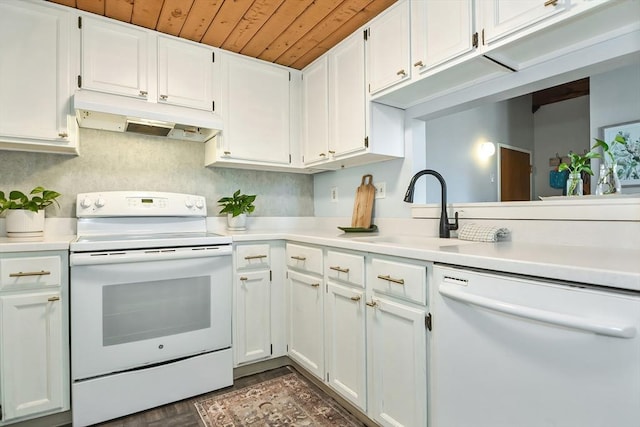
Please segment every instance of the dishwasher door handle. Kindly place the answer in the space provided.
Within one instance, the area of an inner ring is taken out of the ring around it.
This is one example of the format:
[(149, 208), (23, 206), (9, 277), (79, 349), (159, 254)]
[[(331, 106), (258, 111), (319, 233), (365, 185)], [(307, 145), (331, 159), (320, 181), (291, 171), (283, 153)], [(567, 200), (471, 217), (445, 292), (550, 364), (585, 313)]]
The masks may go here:
[(497, 300), (464, 292), (445, 284), (440, 284), (439, 289), (439, 293), (444, 296), (457, 301), (485, 308), (491, 310), (533, 320), (565, 327), (591, 332), (596, 334), (620, 338), (633, 338), (636, 334), (636, 328), (632, 325), (624, 325), (613, 322), (599, 321), (577, 316), (547, 311)]

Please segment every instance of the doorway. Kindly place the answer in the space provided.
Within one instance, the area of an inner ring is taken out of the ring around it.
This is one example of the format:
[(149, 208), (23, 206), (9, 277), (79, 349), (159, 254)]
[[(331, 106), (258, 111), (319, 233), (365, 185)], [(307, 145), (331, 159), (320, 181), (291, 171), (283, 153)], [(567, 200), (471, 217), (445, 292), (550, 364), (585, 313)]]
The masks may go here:
[(531, 187), (532, 168), (531, 163), (531, 151), (507, 145), (499, 144), (498, 157), (498, 170), (499, 174), (498, 187), (499, 201), (530, 201), (532, 192)]

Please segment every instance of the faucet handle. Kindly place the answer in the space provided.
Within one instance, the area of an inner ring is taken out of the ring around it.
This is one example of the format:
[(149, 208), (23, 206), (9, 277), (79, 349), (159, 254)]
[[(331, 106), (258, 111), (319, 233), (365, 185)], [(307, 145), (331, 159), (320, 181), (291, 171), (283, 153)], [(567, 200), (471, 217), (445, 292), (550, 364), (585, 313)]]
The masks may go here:
[(458, 219), (458, 214), (457, 210), (454, 214), (454, 218), (455, 218), (453, 223), (448, 223), (447, 226), (448, 230), (458, 230), (459, 226)]

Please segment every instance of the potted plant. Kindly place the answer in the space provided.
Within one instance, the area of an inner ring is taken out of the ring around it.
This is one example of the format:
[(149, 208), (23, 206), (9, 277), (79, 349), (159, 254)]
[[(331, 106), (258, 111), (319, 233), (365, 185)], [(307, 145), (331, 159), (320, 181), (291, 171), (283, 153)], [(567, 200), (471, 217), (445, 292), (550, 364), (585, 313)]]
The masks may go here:
[(59, 205), (56, 199), (62, 194), (55, 191), (45, 189), (44, 187), (38, 186), (29, 193), (30, 197), (20, 191), (15, 190), (9, 192), (8, 199), (4, 192), (0, 191), (0, 213), (6, 211), (6, 229), (8, 237), (13, 238), (29, 238), (42, 237), (44, 230), (44, 209), (54, 203)]
[(604, 161), (600, 166), (600, 170), (597, 187), (596, 194), (607, 194), (620, 193), (622, 188), (619, 176), (618, 175), (618, 165), (613, 148), (616, 144), (627, 145), (627, 139), (619, 133), (609, 145), (603, 140), (595, 138), (596, 144), (591, 148), (594, 149), (599, 148), (602, 150)]
[(220, 213), (223, 214), (227, 214), (228, 230), (246, 230), (246, 214), (253, 212), (255, 208), (253, 204), (256, 198), (256, 195), (251, 195), (241, 194), (241, 190), (239, 189), (230, 197), (224, 197), (218, 200), (218, 204), (223, 207)]
[(582, 173), (586, 173), (588, 175), (594, 175), (590, 165), (591, 159), (602, 157), (593, 150), (581, 155), (571, 152), (569, 153), (570, 163), (561, 163), (558, 168), (558, 171), (561, 172), (565, 170), (569, 170), (569, 176), (567, 180), (566, 194), (569, 196), (579, 195), (583, 195), (583, 190)]

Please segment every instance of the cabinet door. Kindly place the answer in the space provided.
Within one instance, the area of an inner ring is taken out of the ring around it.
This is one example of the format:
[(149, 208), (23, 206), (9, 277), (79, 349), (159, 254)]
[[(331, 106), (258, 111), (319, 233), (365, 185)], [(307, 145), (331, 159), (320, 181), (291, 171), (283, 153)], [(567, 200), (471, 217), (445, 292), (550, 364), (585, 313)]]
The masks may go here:
[(158, 102), (201, 109), (209, 111), (213, 110), (213, 97), (212, 93), (213, 75), (213, 50), (209, 48), (158, 35)]
[(271, 353), (271, 332), (270, 317), (271, 293), (270, 270), (254, 272), (244, 272), (236, 274), (236, 326), (235, 324), (236, 334), (235, 346), (236, 360), (238, 364), (269, 357)]
[(337, 156), (365, 149), (366, 121), (365, 61), (364, 42), (361, 32), (357, 32), (329, 52), (329, 96), (330, 114), (329, 119), (330, 137), (330, 150)]
[(410, 62), (409, 39), (410, 35), (409, 20), (409, 2), (401, 0), (397, 5), (393, 6), (372, 21), (367, 33), (368, 37), (367, 45), (368, 49), (368, 74), (369, 92), (372, 94), (410, 78)]
[(138, 97), (146, 99), (148, 94), (148, 55), (150, 46), (148, 41), (149, 31), (131, 25), (105, 21), (83, 16), (82, 21), (82, 88), (117, 94)]
[(69, 74), (70, 70), (70, 14), (41, 2), (37, 4), (18, 1), (2, 1), (0, 5), (0, 50), (2, 59), (0, 61), (0, 139), (25, 138), (36, 140), (46, 140), (65, 144), (69, 143), (69, 131), (67, 125), (67, 117), (70, 113), (69, 102), (71, 91)]
[(369, 379), (369, 415), (382, 426), (425, 426), (427, 422), (426, 407), (427, 403), (426, 394), (427, 385), (426, 378), (426, 332), (424, 311), (384, 298), (374, 298), (375, 306), (367, 308)]
[(329, 282), (328, 285), (325, 315), (327, 378), (330, 386), (347, 399), (362, 410), (366, 412), (366, 357), (365, 334), (365, 303), (363, 290), (352, 288)]
[(288, 346), (289, 356), (319, 378), (324, 379), (323, 298), (323, 286), (322, 279), (290, 271), (288, 271), (288, 292), (289, 308), (288, 331)]
[(289, 164), (290, 109), (289, 72), (281, 67), (237, 55), (226, 54), (222, 57), (225, 83), (222, 88), (225, 104), (223, 114), (226, 120), (223, 135), (226, 154), (229, 158), (253, 161), (270, 164)]
[(473, 7), (473, 0), (432, 0), (426, 1), (411, 2), (411, 37), (412, 63), (413, 69), (421, 72), (439, 64), (455, 58), (465, 53), (472, 51)]
[(543, 0), (484, 0), (477, 3), (481, 9), (481, 13), (484, 32), (484, 43), (489, 44), (505, 36), (557, 14), (567, 10), (567, 4), (570, 0), (559, 0), (554, 2), (550, 2)]
[(70, 380), (62, 375), (64, 368), (63, 363), (62, 310), (59, 290), (54, 292), (19, 294), (0, 297), (1, 321), (0, 329), (2, 334), (0, 338), (2, 415), (3, 421), (62, 408), (64, 391), (63, 382)]
[(325, 54), (321, 58), (303, 70), (302, 86), (303, 94), (303, 129), (304, 151), (304, 163), (309, 164), (324, 160), (328, 157), (329, 128), (328, 69), (328, 60)]

